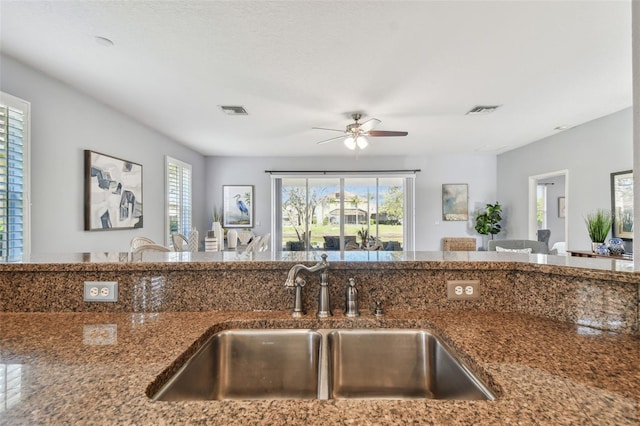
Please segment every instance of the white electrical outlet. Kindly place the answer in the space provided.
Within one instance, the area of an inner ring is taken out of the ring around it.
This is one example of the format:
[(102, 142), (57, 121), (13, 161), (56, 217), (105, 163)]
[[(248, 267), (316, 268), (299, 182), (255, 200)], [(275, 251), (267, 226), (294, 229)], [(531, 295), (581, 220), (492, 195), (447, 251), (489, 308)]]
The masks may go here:
[(84, 281), (84, 302), (117, 302), (118, 284), (117, 282), (97, 281)]
[(465, 300), (478, 299), (480, 296), (480, 280), (447, 280), (447, 298), (453, 300)]

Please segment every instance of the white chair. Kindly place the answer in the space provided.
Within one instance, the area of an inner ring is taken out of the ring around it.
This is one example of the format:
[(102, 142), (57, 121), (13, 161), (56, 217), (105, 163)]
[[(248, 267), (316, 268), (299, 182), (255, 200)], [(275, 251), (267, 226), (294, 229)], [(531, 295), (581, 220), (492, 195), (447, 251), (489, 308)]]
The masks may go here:
[(135, 237), (131, 240), (130, 245), (130, 251), (133, 252), (143, 245), (156, 244), (154, 241), (148, 238), (144, 237)]
[(252, 231), (241, 230), (237, 232), (238, 238), (240, 242), (241, 245), (247, 245), (251, 239), (254, 235), (253, 235)]
[(173, 247), (174, 251), (180, 252), (184, 251), (188, 251), (188, 241), (186, 237), (182, 234), (175, 232), (173, 233), (172, 234), (172, 239)]
[(169, 252), (171, 251), (168, 247), (157, 244), (143, 244), (133, 250), (133, 253), (140, 253), (146, 251), (165, 252)]
[(260, 240), (256, 251), (260, 252), (269, 251), (269, 247), (270, 233), (266, 233), (268, 234), (263, 235)]
[(262, 236), (255, 236), (247, 246), (244, 251), (244, 253), (246, 253), (257, 252), (261, 239), (262, 241)]

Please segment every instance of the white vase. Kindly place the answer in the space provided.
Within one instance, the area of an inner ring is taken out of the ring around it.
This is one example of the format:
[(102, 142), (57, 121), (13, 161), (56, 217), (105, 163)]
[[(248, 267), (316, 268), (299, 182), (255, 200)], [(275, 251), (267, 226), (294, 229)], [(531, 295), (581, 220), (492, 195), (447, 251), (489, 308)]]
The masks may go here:
[(224, 231), (220, 223), (215, 221), (214, 226), (214, 230), (218, 245), (218, 250), (223, 252), (224, 248)]
[(190, 233), (188, 237), (188, 247), (189, 251), (194, 252), (198, 252), (199, 244), (199, 233), (195, 227), (194, 227)]
[(227, 232), (227, 243), (228, 249), (235, 249), (237, 248), (238, 238), (238, 232), (232, 229)]

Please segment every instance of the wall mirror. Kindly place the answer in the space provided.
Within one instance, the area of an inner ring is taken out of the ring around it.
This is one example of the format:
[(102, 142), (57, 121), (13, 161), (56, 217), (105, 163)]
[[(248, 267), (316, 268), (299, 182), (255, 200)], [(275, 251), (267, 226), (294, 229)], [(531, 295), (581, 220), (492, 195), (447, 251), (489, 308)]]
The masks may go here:
[(633, 193), (633, 170), (611, 173), (611, 188), (612, 210), (613, 221), (612, 232), (613, 237), (621, 238), (627, 240), (633, 239), (633, 204), (634, 200)]

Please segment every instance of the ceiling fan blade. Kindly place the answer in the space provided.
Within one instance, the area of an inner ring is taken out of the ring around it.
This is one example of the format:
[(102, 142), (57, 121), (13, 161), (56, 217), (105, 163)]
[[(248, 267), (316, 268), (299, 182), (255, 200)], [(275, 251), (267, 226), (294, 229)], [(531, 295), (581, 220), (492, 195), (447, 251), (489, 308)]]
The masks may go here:
[(409, 132), (403, 131), (369, 131), (367, 136), (376, 137), (386, 137), (403, 136), (407, 136)]
[(343, 135), (341, 136), (340, 136), (332, 138), (318, 142), (316, 143), (319, 144), (323, 144), (336, 140), (340, 139), (344, 139), (346, 137)]
[(381, 123), (381, 120), (380, 120), (376, 118), (372, 118), (360, 124), (359, 125), (359, 129), (363, 132), (367, 132), (369, 131)]
[(332, 129), (328, 128), (316, 127), (312, 127), (313, 130), (324, 130), (335, 131), (344, 133), (344, 130)]

